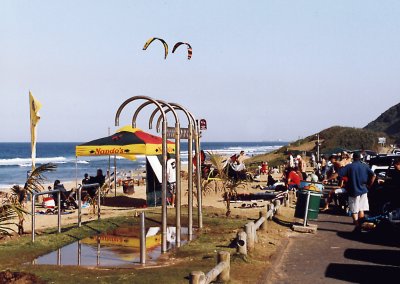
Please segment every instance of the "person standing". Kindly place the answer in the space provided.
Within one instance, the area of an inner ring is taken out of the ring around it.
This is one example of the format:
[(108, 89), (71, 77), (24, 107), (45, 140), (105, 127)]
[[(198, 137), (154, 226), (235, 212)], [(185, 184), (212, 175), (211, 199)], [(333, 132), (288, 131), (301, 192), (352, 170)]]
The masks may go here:
[(291, 152), (289, 152), (288, 162), (288, 166), (289, 168), (293, 168), (295, 167), (294, 158)]
[(361, 223), (364, 218), (364, 212), (369, 210), (369, 206), (367, 194), (369, 189), (373, 184), (375, 180), (376, 176), (373, 171), (369, 168), (367, 164), (361, 162), (360, 153), (357, 152), (353, 154), (353, 162), (340, 169), (338, 173), (340, 177), (347, 177), (346, 190), (349, 196), (348, 198), (349, 206), (350, 212), (351, 210), (354, 226), (355, 224), (354, 232), (361, 232)]
[(299, 155), (298, 154), (296, 159), (298, 162), (298, 167), (301, 174), (301, 176), (302, 180), (306, 180), (307, 176), (306, 171), (306, 162), (302, 159), (303, 158)]
[(171, 195), (171, 202), (172, 206), (175, 206), (176, 186), (176, 160), (173, 158), (171, 156), (168, 152), (167, 154), (167, 186), (169, 191)]
[(311, 159), (311, 166), (314, 168), (316, 168), (316, 159), (314, 153), (312, 153), (311, 156), (310, 161)]

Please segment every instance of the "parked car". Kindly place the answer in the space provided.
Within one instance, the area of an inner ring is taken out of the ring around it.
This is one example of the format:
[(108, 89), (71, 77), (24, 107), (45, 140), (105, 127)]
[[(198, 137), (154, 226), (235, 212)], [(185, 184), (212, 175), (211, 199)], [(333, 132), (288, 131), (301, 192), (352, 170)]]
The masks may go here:
[(392, 225), (400, 226), (400, 185), (399, 188), (391, 186), (387, 187), (385, 184), (392, 175), (393, 177), (394, 165), (394, 161), (400, 158), (400, 155), (391, 155), (379, 155), (371, 159), (369, 163), (371, 168), (377, 176), (374, 186), (369, 190), (368, 196), (370, 207), (370, 215), (375, 216), (392, 224)]

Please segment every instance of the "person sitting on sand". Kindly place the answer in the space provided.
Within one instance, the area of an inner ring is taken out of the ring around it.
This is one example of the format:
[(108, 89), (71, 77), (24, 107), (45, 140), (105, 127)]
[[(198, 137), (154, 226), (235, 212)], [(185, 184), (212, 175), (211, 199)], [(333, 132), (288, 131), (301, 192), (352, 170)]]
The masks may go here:
[(89, 182), (89, 176), (87, 172), (86, 174), (85, 172), (84, 177), (82, 180), (82, 184), (88, 184)]
[[(98, 169), (97, 172), (96, 176), (94, 177), (91, 176), (89, 180), (89, 184), (99, 184), (99, 188), (101, 188), (105, 182), (105, 177), (101, 169)], [(91, 187), (87, 189), (87, 191), (92, 199), (93, 198), (94, 198), (96, 194), (97, 190), (97, 187)]]
[[(67, 205), (70, 204), (76, 208), (78, 208), (78, 206), (75, 201), (75, 200), (72, 195), (74, 194), (74, 191), (73, 190), (67, 191), (64, 186), (65, 185), (61, 184), (60, 180), (55, 180), (53, 188), (53, 190), (60, 190), (61, 203), (61, 207), (62, 209), (66, 209)], [(58, 195), (57, 193), (53, 193), (53, 198), (57, 205), (58, 199)]]

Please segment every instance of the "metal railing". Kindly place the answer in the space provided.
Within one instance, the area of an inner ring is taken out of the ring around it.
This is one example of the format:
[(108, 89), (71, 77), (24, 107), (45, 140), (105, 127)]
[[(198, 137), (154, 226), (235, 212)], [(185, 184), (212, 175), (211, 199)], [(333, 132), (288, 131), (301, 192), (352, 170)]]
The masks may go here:
[(33, 193), (32, 196), (32, 204), (31, 208), (32, 222), (31, 227), (32, 225), (32, 235), (31, 239), (33, 243), (35, 240), (35, 230), (36, 220), (35, 216), (36, 206), (35, 202), (37, 196), (41, 195), (57, 193), (58, 222), (58, 233), (61, 233), (61, 192), (60, 188), (55, 190), (42, 192)]
[(82, 219), (82, 190), (84, 190), (90, 188), (97, 188), (96, 195), (97, 193), (97, 202), (98, 210), (97, 214), (98, 216), (98, 220), (100, 220), (101, 210), (101, 190), (100, 185), (99, 183), (96, 183), (92, 184), (87, 184), (81, 185), (80, 183), (77, 189), (78, 207), (78, 227), (81, 227)]

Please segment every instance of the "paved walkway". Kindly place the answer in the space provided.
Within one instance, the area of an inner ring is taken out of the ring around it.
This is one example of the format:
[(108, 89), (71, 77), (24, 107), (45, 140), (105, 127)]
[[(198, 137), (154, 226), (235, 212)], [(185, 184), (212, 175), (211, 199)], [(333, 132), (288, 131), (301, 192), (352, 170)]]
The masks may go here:
[(285, 249), (282, 257), (272, 273), (268, 283), (400, 283), (400, 234), (395, 234), (392, 229), (383, 229), (359, 235), (352, 233), (353, 227), (351, 218), (342, 215), (319, 214), (319, 221), (309, 222), (318, 225), (318, 231), (316, 235), (294, 233)]

